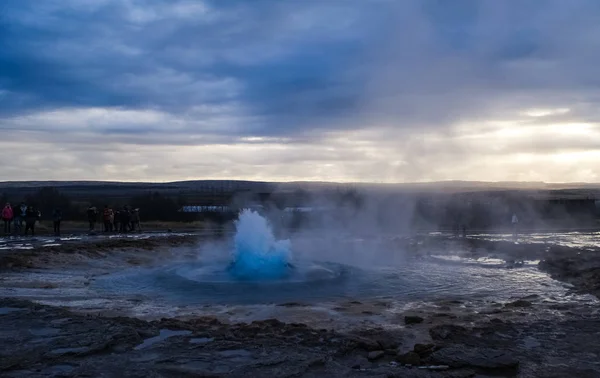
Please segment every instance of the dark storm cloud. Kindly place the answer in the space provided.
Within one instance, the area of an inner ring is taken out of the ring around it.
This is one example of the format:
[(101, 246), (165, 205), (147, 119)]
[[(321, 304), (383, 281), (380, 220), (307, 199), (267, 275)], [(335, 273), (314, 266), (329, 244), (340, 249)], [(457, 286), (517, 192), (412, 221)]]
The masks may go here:
[[(50, 1), (37, 3), (12, 1), (3, 3), (2, 30), (0, 37), (0, 88), (11, 95), (3, 100), (2, 112), (12, 114), (34, 110), (61, 107), (95, 107), (154, 108), (177, 114), (197, 105), (239, 103), (268, 122), (284, 119), (293, 124), (295, 117), (305, 121), (311, 118), (345, 113), (355, 105), (361, 78), (347, 73), (361, 54), (360, 48), (366, 41), (361, 33), (372, 27), (359, 22), (377, 16), (377, 12), (368, 11), (367, 4), (346, 5), (342, 2), (308, 3), (263, 1), (255, 2), (211, 2), (203, 15), (200, 2), (180, 1), (100, 1), (84, 3)], [(362, 9), (375, 15), (366, 18), (358, 13)], [(186, 15), (187, 8), (196, 14)]]
[[(207, 133), (228, 136), (295, 136), (317, 131), (357, 129), (380, 124), (409, 129), (428, 127), (443, 130), (456, 121), (499, 117), (523, 107), (569, 106), (582, 111), (570, 115), (598, 121), (597, 113), (585, 103), (597, 97), (600, 80), (595, 67), (600, 55), (600, 5), (597, 1), (527, 0), (520, 1), (472, 0), (449, 1), (437, 0), (413, 1), (360, 0), (296, 1), (182, 1), (151, 0), (39, 1), (4, 0), (1, 5), (0, 34), (0, 117), (15, 117), (43, 110), (99, 108), (161, 111), (173, 117), (167, 122), (138, 126), (133, 121), (95, 127), (97, 133), (126, 135), (140, 133), (159, 136), (163, 133), (202, 134), (214, 124), (230, 125)], [(209, 114), (197, 111), (198, 106), (220, 109)], [(0, 123), (0, 127), (9, 129), (8, 122)], [(172, 120), (181, 122), (173, 128)]]

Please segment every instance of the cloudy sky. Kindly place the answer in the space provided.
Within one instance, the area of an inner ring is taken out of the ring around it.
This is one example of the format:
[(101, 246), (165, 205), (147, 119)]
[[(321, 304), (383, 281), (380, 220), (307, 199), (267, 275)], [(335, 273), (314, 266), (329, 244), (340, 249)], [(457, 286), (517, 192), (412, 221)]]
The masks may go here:
[(91, 180), (163, 181), (197, 179), (307, 180), (397, 182), (450, 180), (600, 182), (600, 1), (596, 0), (63, 0), (1, 0), (0, 5), (0, 153), (0, 180)]

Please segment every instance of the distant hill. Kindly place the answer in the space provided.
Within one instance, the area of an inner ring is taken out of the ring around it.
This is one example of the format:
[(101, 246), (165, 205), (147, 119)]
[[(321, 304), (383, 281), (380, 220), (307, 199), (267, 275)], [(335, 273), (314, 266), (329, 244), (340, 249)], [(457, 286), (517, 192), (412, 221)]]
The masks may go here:
[(438, 191), (506, 190), (549, 190), (582, 189), (600, 190), (600, 183), (555, 183), (510, 181), (500, 182), (468, 181), (453, 180), (449, 181), (402, 183), (346, 183), (306, 181), (280, 182), (270, 182), (235, 180), (188, 180), (190, 181), (158, 182), (127, 182), (105, 181), (0, 181), (0, 190), (12, 188), (38, 188), (46, 186), (63, 187), (110, 187), (114, 188), (165, 189), (186, 188), (184, 189), (253, 190), (299, 190), (347, 188), (411, 190), (412, 189)]

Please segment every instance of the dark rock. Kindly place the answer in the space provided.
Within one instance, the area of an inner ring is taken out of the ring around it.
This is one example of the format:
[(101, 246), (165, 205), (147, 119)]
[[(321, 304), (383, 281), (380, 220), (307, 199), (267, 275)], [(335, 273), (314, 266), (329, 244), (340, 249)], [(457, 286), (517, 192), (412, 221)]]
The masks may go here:
[(252, 324), (263, 325), (271, 327), (282, 327), (286, 325), (286, 324), (282, 322), (277, 319), (273, 318), (269, 319), (268, 319), (260, 321), (255, 321), (250, 324)]
[(287, 303), (282, 303), (277, 305), (277, 306), (282, 307), (306, 307), (307, 305), (303, 303), (297, 302), (285, 302)]
[(433, 353), (436, 347), (434, 344), (416, 344), (413, 349), (414, 352), (418, 354), (421, 358), (426, 357)]
[(139, 338), (149, 338), (160, 335), (158, 329), (139, 329), (141, 330), (137, 330), (137, 334), (141, 337)]
[(376, 339), (379, 344), (382, 347), (380, 348), (386, 350), (391, 349), (397, 349), (400, 344), (400, 342), (392, 337), (384, 338), (385, 337), (380, 337)]
[(381, 358), (385, 355), (385, 352), (380, 350), (378, 351), (373, 351), (369, 353), (367, 358), (368, 358), (369, 361), (373, 361), (377, 360)]
[(380, 344), (376, 341), (371, 339), (358, 336), (352, 336), (352, 341), (356, 343), (358, 347), (363, 349), (367, 351), (376, 351), (381, 349), (381, 348)]
[(418, 353), (413, 352), (409, 352), (404, 354), (399, 354), (397, 357), (397, 361), (403, 364), (408, 365), (420, 365), (421, 359), (421, 358)]
[(467, 331), (467, 329), (461, 326), (451, 325), (441, 325), (433, 327), (429, 330), (430, 335), (433, 340), (444, 340), (451, 339), (464, 335)]
[(532, 307), (533, 305), (530, 301), (524, 300), (520, 299), (522, 300), (519, 300), (509, 303), (506, 304), (505, 307), (514, 308), (523, 308)]
[(419, 324), (423, 322), (424, 320), (422, 317), (413, 315), (408, 315), (410, 316), (405, 316), (404, 319), (406, 325), (417, 324)]
[(447, 365), (454, 368), (472, 367), (487, 370), (514, 370), (518, 368), (520, 362), (513, 356), (505, 351), (482, 347), (471, 347), (464, 345), (454, 345), (446, 347), (434, 352), (430, 357), (428, 362), (440, 365)]
[(358, 356), (356, 359), (351, 362), (350, 367), (353, 369), (362, 369), (367, 368), (370, 364), (370, 362), (363, 356)]

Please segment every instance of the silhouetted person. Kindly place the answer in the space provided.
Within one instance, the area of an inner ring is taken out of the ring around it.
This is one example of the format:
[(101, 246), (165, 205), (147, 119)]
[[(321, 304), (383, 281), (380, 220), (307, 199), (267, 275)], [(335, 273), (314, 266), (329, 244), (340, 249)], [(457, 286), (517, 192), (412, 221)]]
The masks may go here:
[(10, 226), (12, 221), (14, 217), (14, 213), (10, 203), (6, 203), (1, 213), (1, 217), (3, 221), (4, 225), (4, 232), (6, 235), (10, 234), (11, 229)]
[(513, 235), (513, 239), (515, 239), (516, 240), (518, 236), (518, 225), (519, 221), (517, 215), (513, 213), (511, 223), (512, 223)]
[(114, 213), (113, 218), (113, 229), (115, 232), (119, 232), (120, 230), (121, 212), (120, 210), (116, 210)]
[(113, 222), (113, 210), (106, 205), (105, 206), (103, 212), (104, 232), (112, 232)]
[(53, 211), (53, 223), (54, 235), (59, 237), (61, 232), (60, 229), (62, 218), (62, 210), (59, 208), (55, 208)]
[(28, 231), (31, 230), (31, 233), (33, 237), (35, 234), (35, 225), (38, 219), (39, 219), (40, 213), (33, 208), (33, 206), (29, 206), (26, 211), (25, 222), (25, 235), (28, 235)]
[(89, 231), (92, 232), (95, 230), (95, 224), (97, 220), (97, 211), (96, 207), (92, 206), (90, 206), (87, 211), (87, 215), (89, 224)]
[(125, 233), (130, 230), (130, 223), (131, 215), (128, 207), (124, 206), (120, 213), (121, 217), (120, 222), (120, 232)]
[(141, 231), (139, 209), (135, 208), (131, 214), (131, 230), (134, 231)]
[(467, 232), (466, 226), (464, 223), (462, 226), (462, 237), (465, 238), (466, 238)]
[(14, 231), (15, 235), (18, 235), (22, 233), (23, 229), (23, 222), (25, 221), (26, 217), (27, 205), (23, 202), (21, 202), (18, 208), (14, 209), (13, 208), (14, 215), (14, 219), (13, 223), (14, 227)]

